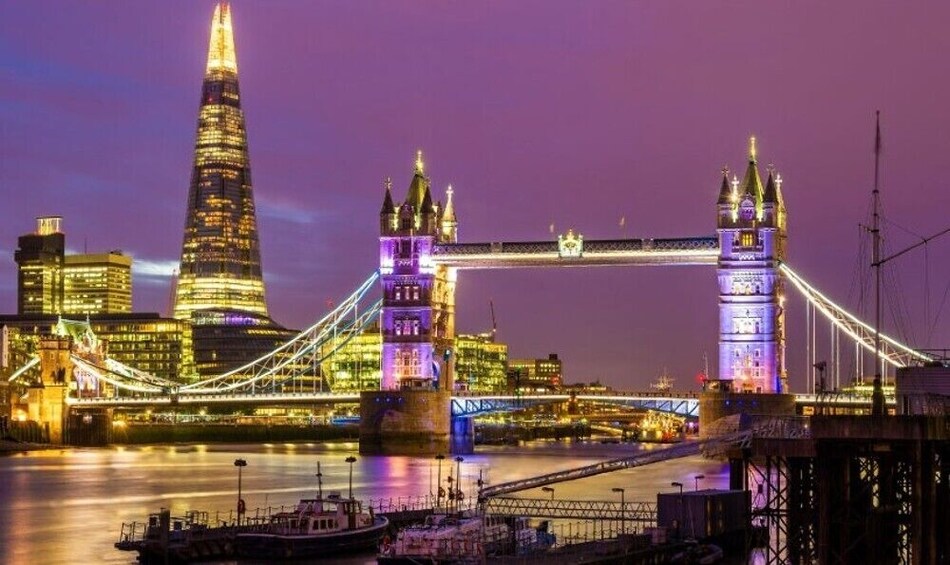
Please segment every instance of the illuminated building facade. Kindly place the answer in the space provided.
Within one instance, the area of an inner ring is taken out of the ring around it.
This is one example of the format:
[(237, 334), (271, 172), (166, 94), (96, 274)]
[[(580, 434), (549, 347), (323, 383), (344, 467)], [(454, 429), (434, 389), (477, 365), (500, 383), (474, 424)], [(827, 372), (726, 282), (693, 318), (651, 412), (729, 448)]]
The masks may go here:
[(126, 314), (91, 314), (73, 323), (56, 315), (46, 315), (0, 316), (0, 326), (6, 325), (10, 333), (10, 354), (12, 367), (21, 367), (35, 354), (40, 336), (53, 334), (56, 326), (61, 323), (85, 325), (88, 317), (88, 325), (100, 341), (104, 342), (108, 356), (119, 362), (162, 378), (185, 381), (192, 380), (195, 374), (191, 343), (191, 325), (185, 321), (162, 317), (155, 313), (130, 313)]
[(733, 391), (772, 393), (787, 392), (785, 357), (784, 283), (778, 268), (786, 253), (786, 212), (781, 191), (782, 179), (770, 166), (764, 189), (758, 171), (755, 138), (751, 138), (748, 164), (742, 183), (735, 176), (729, 180), (728, 170), (724, 169), (717, 206), (718, 212), (717, 229), (720, 245), (718, 270), (720, 325), (719, 330), (719, 379), (731, 381)]
[[(329, 387), (335, 392), (351, 392), (365, 390), (378, 390), (381, 382), (381, 363), (382, 339), (379, 325), (376, 325), (353, 337), (321, 365), (321, 372)], [(339, 345), (331, 341), (324, 348), (324, 354), (328, 354)]]
[(205, 309), (193, 312), (191, 322), (195, 366), (199, 376), (206, 377), (220, 374), (253, 361), (276, 348), (299, 333), (281, 326), (268, 317), (245, 311)]
[(540, 389), (553, 390), (560, 389), (562, 385), (563, 365), (557, 354), (551, 353), (547, 358), (527, 359), (509, 359), (508, 364), (508, 387), (513, 390), (535, 390)]
[(46, 314), (54, 314), (62, 311), (64, 294), (63, 283), (63, 274), (65, 251), (65, 236), (61, 229), (61, 216), (49, 216), (36, 218), (36, 232), (18, 237), (18, 248), (15, 252), (15, 258), (18, 268), (18, 288), (17, 311), (19, 315)]
[(66, 314), (130, 313), (132, 309), (132, 279), (131, 275), (132, 259), (118, 251), (113, 251), (109, 253), (66, 255), (63, 268), (64, 292), (62, 312)]
[(132, 259), (118, 251), (96, 254), (65, 254), (65, 235), (62, 231), (62, 218), (58, 216), (37, 217), (36, 232), (19, 237), (15, 257), (18, 267), (18, 315), (130, 313), (132, 305), (132, 280), (131, 273)]
[(494, 332), (487, 332), (478, 334), (458, 334), (455, 339), (455, 374), (458, 388), (474, 392), (493, 393), (504, 393), (507, 387), (508, 349), (507, 344), (496, 342)]
[(241, 109), (237, 67), (230, 5), (219, 1), (214, 12), (206, 71), (203, 83), (192, 172), (174, 313), (175, 318), (189, 319), (194, 310), (211, 309), (241, 310), (267, 316), (244, 115)]
[(383, 295), (382, 322), (382, 389), (452, 390), (454, 385), (452, 350), (454, 335), (454, 304), (456, 273), (454, 268), (435, 265), (431, 257), (434, 244), (457, 241), (457, 224), (449, 186), (445, 208), (433, 202), (429, 180), (419, 151), (405, 201), (396, 207), (388, 180), (380, 216), (380, 267)]

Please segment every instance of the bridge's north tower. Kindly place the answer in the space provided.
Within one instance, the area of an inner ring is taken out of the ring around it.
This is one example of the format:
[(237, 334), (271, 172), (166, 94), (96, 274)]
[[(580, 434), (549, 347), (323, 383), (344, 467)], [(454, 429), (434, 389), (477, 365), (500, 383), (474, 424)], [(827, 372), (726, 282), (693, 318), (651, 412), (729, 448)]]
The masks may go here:
[(732, 382), (732, 390), (738, 392), (787, 393), (785, 358), (784, 285), (778, 266), (786, 257), (786, 212), (781, 191), (782, 179), (770, 165), (764, 190), (758, 170), (754, 136), (750, 141), (749, 160), (742, 183), (734, 175), (730, 181), (728, 170), (724, 169), (718, 201), (717, 229), (720, 246), (718, 269), (720, 323), (719, 332), (719, 380)]
[[(420, 151), (416, 159), (415, 168), (405, 200), (397, 206), (388, 179), (380, 217), (380, 269), (383, 298), (381, 318), (382, 350), (380, 391), (361, 392), (360, 452), (365, 453), (429, 453), (465, 452), (473, 449), (473, 429), (470, 419), (450, 420), (450, 402), (454, 384), (453, 365), (455, 268), (436, 264), (432, 256), (437, 244), (456, 243), (457, 225), (450, 186), (445, 206), (434, 202)], [(450, 444), (451, 438), (459, 438), (458, 445)]]

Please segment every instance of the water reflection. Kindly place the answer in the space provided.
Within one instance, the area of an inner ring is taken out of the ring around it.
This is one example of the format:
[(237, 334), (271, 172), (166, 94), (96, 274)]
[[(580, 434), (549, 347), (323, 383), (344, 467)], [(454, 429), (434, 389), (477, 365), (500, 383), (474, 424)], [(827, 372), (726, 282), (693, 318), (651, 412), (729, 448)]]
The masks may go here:
[[(347, 455), (358, 455), (353, 468), (353, 488), (359, 497), (379, 499), (434, 494), (436, 487), (434, 459), (393, 456), (360, 457), (355, 441), (332, 444), (248, 444), (121, 447), (98, 450), (56, 450), (0, 457), (0, 563), (134, 563), (134, 555), (113, 550), (122, 521), (144, 520), (148, 513), (165, 506), (177, 514), (194, 508), (226, 514), (234, 509), (237, 475), (232, 463), (237, 457), (248, 460), (243, 472), (243, 493), (249, 509), (292, 503), (316, 491), (316, 461), (321, 461), (325, 491), (346, 492), (348, 474)], [(563, 442), (539, 442), (521, 446), (491, 446), (466, 457), (461, 466), (461, 487), (466, 496), (474, 494), (480, 471), (487, 485), (588, 464), (633, 453), (638, 446)], [(556, 498), (614, 500), (613, 488), (625, 488), (627, 501), (655, 500), (655, 492), (677, 490), (670, 483), (680, 482), (692, 489), (697, 474), (705, 475), (699, 488), (725, 488), (728, 484), (728, 465), (698, 457), (636, 468), (554, 486)], [(443, 482), (451, 470), (454, 479), (457, 464), (448, 458), (443, 463)], [(531, 497), (550, 496), (536, 489), (522, 494)]]

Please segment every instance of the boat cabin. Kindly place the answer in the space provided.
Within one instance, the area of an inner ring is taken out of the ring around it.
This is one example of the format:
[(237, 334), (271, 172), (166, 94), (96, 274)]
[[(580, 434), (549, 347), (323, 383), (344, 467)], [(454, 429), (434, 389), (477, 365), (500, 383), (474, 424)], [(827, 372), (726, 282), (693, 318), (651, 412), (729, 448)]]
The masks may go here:
[(341, 498), (339, 494), (333, 493), (324, 498), (302, 499), (292, 511), (282, 512), (272, 515), (269, 531), (276, 534), (291, 535), (308, 535), (332, 533), (367, 527), (373, 525), (373, 516), (362, 512), (361, 502), (355, 499)]

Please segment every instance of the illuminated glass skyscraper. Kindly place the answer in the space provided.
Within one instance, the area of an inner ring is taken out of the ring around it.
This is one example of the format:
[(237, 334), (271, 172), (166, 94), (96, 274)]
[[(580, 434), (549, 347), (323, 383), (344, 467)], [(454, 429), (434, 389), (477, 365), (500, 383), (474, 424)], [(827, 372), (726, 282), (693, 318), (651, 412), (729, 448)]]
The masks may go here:
[(219, 1), (214, 11), (206, 72), (203, 83), (192, 173), (174, 312), (176, 318), (190, 318), (193, 311), (208, 309), (240, 310), (267, 316), (244, 116), (241, 108), (230, 5)]

